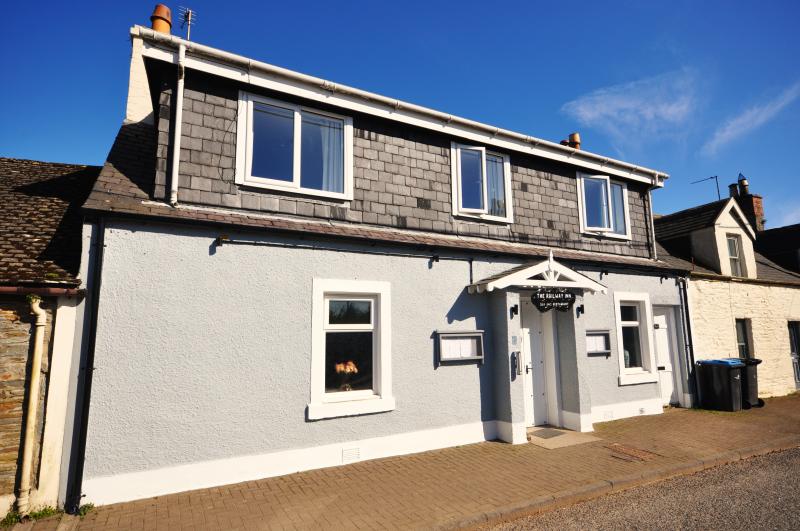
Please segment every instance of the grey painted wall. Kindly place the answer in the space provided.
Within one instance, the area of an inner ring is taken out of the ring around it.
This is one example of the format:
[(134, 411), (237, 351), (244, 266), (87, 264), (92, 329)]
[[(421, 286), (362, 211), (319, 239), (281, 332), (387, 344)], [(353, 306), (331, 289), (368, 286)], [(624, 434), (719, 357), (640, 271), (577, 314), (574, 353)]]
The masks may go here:
[[(678, 306), (680, 302), (679, 291), (675, 280), (671, 278), (665, 279), (655, 275), (632, 275), (613, 273), (601, 276), (599, 270), (581, 269), (582, 273), (599, 282), (608, 288), (608, 294), (588, 294), (582, 297), (586, 312), (575, 320), (576, 326), (576, 342), (579, 346), (577, 359), (579, 372), (581, 376), (581, 391), (587, 396), (581, 401), (596, 406), (660, 397), (657, 383), (651, 383), (619, 386), (618, 382), (619, 370), (617, 353), (618, 349), (614, 308), (614, 291), (649, 293), (651, 305), (663, 305)], [(602, 357), (591, 357), (586, 354), (585, 335), (587, 330), (607, 330), (611, 332), (610, 337), (612, 355), (608, 358)]]
[[(509, 259), (475, 258), (471, 274), (469, 262), (410, 257), (382, 256), (325, 250), (213, 244), (218, 230), (119, 221), (108, 224), (86, 453), (86, 478), (229, 457), (273, 452), (495, 419), (522, 422), (524, 393), (522, 379), (513, 377), (510, 353), (519, 349), (511, 340), (519, 334), (519, 317), (508, 321), (509, 307), (519, 302), (518, 293), (468, 294), (464, 288), (470, 283), (519, 264)], [(311, 303), (314, 278), (379, 280), (391, 282), (393, 393), (398, 404), (393, 412), (308, 422), (304, 416), (310, 393)], [(563, 389), (579, 381), (578, 403), (565, 400), (565, 409), (581, 412), (594, 405), (658, 396), (655, 384), (619, 387), (617, 358), (587, 358), (583, 338), (586, 328), (614, 327), (613, 294), (585, 296), (586, 315), (559, 316), (561, 357), (571, 359)], [(486, 329), (486, 363), (435, 367), (433, 332), (437, 330)], [(616, 274), (605, 275), (601, 282), (613, 290), (649, 291), (654, 304), (678, 303), (678, 295), (672, 279), (660, 283), (659, 278)], [(259, 241), (312, 244), (313, 241), (259, 235)], [(344, 249), (364, 249), (355, 245), (337, 244)], [(578, 335), (569, 338), (572, 320)], [(250, 239), (254, 236), (232, 234), (234, 238)], [(587, 273), (598, 280), (598, 272)]]
[[(212, 245), (218, 231), (119, 222), (108, 225), (86, 456), (86, 478), (226, 457), (270, 452), (494, 419), (492, 334), (488, 297), (465, 293), (470, 279), (468, 262), (379, 256), (326, 251), (227, 245), (217, 249)], [(304, 415), (310, 392), (311, 303), (313, 277), (391, 281), (392, 294), (393, 391), (398, 407), (389, 413), (307, 422)], [(475, 364), (434, 367), (433, 331), (437, 329), (477, 329), (486, 329), (487, 361), (482, 367)], [(509, 263), (485, 261), (475, 265), (475, 279), (508, 269)]]

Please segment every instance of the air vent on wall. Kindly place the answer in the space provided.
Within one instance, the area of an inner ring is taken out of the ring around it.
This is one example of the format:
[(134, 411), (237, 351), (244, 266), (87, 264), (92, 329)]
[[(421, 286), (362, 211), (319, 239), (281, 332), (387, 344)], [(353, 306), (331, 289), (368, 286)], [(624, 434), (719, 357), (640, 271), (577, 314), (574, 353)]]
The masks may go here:
[(342, 448), (342, 464), (355, 462), (360, 460), (360, 448), (356, 447), (352, 448)]

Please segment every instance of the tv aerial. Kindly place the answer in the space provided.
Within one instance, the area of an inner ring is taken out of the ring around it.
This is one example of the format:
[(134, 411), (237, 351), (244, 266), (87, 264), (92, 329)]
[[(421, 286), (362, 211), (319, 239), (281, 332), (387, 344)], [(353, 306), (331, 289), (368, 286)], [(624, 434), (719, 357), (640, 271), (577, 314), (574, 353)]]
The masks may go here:
[(716, 188), (718, 197), (718, 200), (721, 200), (720, 188), (719, 187), (718, 176), (714, 175), (716, 176), (711, 176), (706, 178), (691, 182), (690, 184), (695, 184), (711, 180), (715, 180), (716, 184)]
[(181, 21), (181, 28), (186, 27), (186, 40), (190, 40), (190, 35), (192, 26), (196, 21), (197, 17), (197, 13), (193, 9), (181, 6), (180, 5), (179, 10)]

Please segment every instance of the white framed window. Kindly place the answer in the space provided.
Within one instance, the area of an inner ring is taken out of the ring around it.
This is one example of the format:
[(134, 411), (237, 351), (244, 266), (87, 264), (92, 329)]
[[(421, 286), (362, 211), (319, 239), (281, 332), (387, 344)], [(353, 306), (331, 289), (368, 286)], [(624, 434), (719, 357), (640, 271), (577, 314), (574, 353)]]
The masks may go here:
[(617, 347), (619, 362), (619, 385), (628, 385), (655, 382), (659, 381), (654, 357), (653, 338), (652, 331), (653, 327), (652, 308), (650, 304), (649, 295), (645, 293), (638, 293), (616, 292), (614, 296), (617, 327)]
[(346, 200), (353, 198), (353, 131), (352, 118), (242, 92), (240, 92), (237, 131), (236, 184)]
[(582, 232), (606, 237), (622, 239), (631, 239), (630, 218), (628, 204), (628, 194), (626, 184), (612, 180), (607, 175), (593, 175), (578, 173), (577, 177), (579, 213)]
[(308, 418), (312, 420), (394, 410), (395, 404), (391, 389), (391, 317), (390, 286), (389, 282), (318, 279), (313, 280), (311, 378), (310, 402), (308, 406)]
[(733, 234), (727, 234), (726, 239), (730, 264), (730, 275), (740, 277), (745, 276), (745, 270), (742, 257), (741, 248), (741, 240), (739, 235)]
[(610, 339), (610, 333), (607, 331), (586, 331), (586, 346), (588, 355), (597, 356), (610, 356), (611, 352)]
[(737, 353), (739, 358), (746, 359), (753, 357), (751, 345), (751, 323), (750, 319), (738, 318), (740, 319), (735, 319), (735, 327), (737, 347)]
[(465, 145), (452, 142), (451, 147), (451, 173), (453, 208), (454, 215), (507, 223), (513, 222), (510, 159), (508, 155), (487, 151), (484, 147)]

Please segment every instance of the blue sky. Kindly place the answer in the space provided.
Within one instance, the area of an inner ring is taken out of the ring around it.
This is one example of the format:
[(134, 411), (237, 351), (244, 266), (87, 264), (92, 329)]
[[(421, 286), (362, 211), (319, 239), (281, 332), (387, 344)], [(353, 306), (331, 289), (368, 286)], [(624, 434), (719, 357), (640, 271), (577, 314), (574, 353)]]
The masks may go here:
[[(800, 41), (797, 36), (800, 2), (644, 1), (488, 2), (255, 2), (180, 0), (199, 12), (193, 40), (271, 63), (557, 142), (573, 131), (581, 131), (585, 149), (668, 172), (672, 176), (664, 190), (654, 193), (656, 210), (665, 213), (717, 199), (713, 181), (692, 185), (691, 181), (718, 174), (723, 194), (740, 171), (750, 179), (752, 191), (764, 195), (768, 227), (800, 222), (800, 170), (796, 161), (800, 134)], [(56, 161), (101, 164), (124, 115), (130, 48), (127, 28), (136, 23), (147, 25), (155, 1), (93, 2), (15, 2), (3, 12), (8, 24), (0, 35), (0, 117), (0, 155)], [(167, 4), (177, 13), (178, 3)]]

